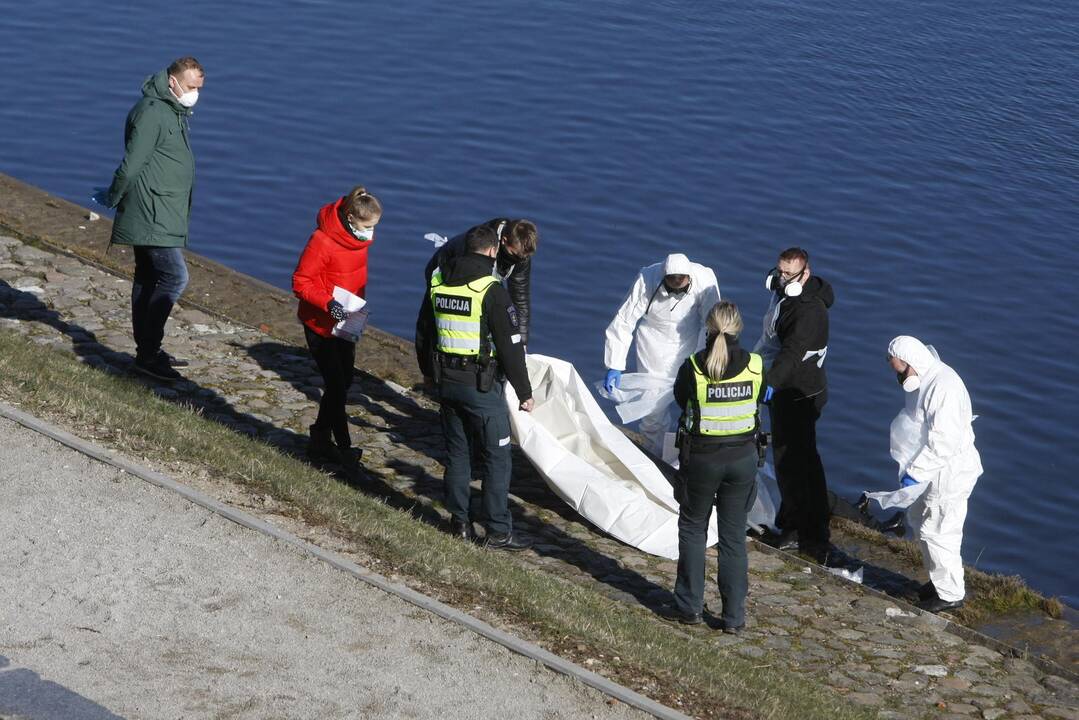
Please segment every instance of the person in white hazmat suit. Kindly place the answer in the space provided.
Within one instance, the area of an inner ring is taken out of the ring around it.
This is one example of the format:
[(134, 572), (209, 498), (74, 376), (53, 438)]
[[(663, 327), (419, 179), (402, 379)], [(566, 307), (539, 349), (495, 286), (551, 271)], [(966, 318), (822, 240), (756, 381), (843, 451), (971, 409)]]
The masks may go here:
[(890, 433), (891, 454), (899, 466), (900, 490), (867, 494), (867, 498), (879, 501), (882, 508), (907, 507), (907, 525), (920, 545), (930, 580), (919, 592), (921, 608), (933, 612), (960, 608), (965, 597), (964, 570), (960, 552), (968, 499), (983, 469), (974, 441), (971, 401), (963, 381), (951, 367), (941, 361), (933, 348), (910, 336), (899, 336), (891, 341), (888, 350), (889, 362), (905, 392), (905, 406), (892, 422)]
[[(680, 365), (686, 358), (704, 347), (706, 319), (711, 309), (721, 299), (715, 272), (704, 266), (690, 261), (683, 253), (670, 254), (663, 262), (650, 265), (641, 269), (629, 293), (607, 328), (604, 355), (607, 372), (603, 387), (609, 392), (620, 386), (621, 374), (625, 372), (630, 345), (636, 337), (637, 372), (669, 380), (672, 386)], [(641, 418), (639, 429), (645, 440), (647, 449), (659, 456), (663, 456), (665, 435), (672, 429), (675, 418), (672, 401), (654, 409), (651, 413)]]

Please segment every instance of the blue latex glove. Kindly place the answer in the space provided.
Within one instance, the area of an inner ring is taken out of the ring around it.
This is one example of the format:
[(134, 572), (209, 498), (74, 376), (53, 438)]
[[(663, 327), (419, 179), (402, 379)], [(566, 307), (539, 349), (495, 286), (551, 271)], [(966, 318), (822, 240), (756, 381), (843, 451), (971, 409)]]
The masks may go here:
[(620, 370), (609, 369), (607, 372), (604, 383), (604, 387), (607, 392), (611, 392), (615, 388), (619, 388), (622, 374)]
[(773, 396), (774, 392), (774, 388), (770, 385), (766, 387), (764, 397), (762, 401), (764, 403), (770, 402)]
[(905, 488), (914, 485), (918, 484), (919, 481), (915, 479), (908, 474), (906, 474), (901, 478), (900, 485), (901, 483), (901, 488)]

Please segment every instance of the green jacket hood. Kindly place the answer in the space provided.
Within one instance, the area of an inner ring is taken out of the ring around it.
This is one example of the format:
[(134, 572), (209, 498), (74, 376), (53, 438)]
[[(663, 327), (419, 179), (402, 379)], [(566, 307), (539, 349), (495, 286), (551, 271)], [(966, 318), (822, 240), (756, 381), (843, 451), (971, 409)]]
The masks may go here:
[(180, 104), (169, 88), (167, 70), (162, 70), (152, 75), (147, 77), (143, 85), (142, 90), (144, 96), (150, 98), (161, 100), (167, 103), (179, 114), (190, 114), (190, 110)]

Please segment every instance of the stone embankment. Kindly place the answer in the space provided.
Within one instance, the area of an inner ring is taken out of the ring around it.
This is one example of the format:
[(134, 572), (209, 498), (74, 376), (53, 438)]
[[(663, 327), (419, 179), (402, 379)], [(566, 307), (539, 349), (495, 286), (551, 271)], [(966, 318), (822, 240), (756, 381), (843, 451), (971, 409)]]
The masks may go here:
[[(835, 578), (792, 557), (752, 550), (747, 630), (740, 636), (724, 635), (703, 627), (687, 631), (713, 634), (715, 644), (825, 685), (859, 705), (875, 708), (880, 718), (1079, 718), (1079, 691), (1071, 672), (1011, 655), (949, 631), (944, 620), (914, 611), (909, 605)], [(192, 263), (192, 292), (169, 320), (166, 349), (192, 362), (184, 372), (188, 382), (153, 387), (160, 396), (196, 406), (209, 418), (259, 438), (287, 453), (302, 454), (308, 425), (314, 420), (321, 381), (303, 346), (298, 344), (288, 295), (196, 258)], [(45, 250), (13, 237), (0, 237), (0, 326), (23, 334), (28, 341), (57, 352), (69, 352), (103, 372), (128, 373), (132, 362), (128, 280), (75, 257)], [(417, 516), (433, 523), (445, 516), (441, 504), (442, 447), (434, 404), (424, 395), (406, 388), (415, 378), (409, 345), (376, 333), (357, 362), (361, 370), (349, 398), (354, 443), (363, 448), (366, 471), (385, 489), (388, 502), (419, 509)], [(676, 564), (629, 548), (589, 526), (559, 501), (518, 455), (511, 501), (516, 526), (536, 540), (535, 549), (515, 557), (538, 572), (558, 574), (626, 603), (657, 609), (670, 601)], [(22, 235), (101, 262), (101, 238), (108, 221), (85, 221), (85, 211), (39, 193), (37, 201), (23, 189), (25, 200), (0, 202), (0, 223)], [(240, 308), (229, 320), (204, 310)], [(34, 232), (35, 212), (50, 229)], [(713, 585), (705, 602), (720, 604)], [(274, 300), (257, 299), (257, 294), (273, 294)], [(234, 299), (215, 301), (222, 292)]]

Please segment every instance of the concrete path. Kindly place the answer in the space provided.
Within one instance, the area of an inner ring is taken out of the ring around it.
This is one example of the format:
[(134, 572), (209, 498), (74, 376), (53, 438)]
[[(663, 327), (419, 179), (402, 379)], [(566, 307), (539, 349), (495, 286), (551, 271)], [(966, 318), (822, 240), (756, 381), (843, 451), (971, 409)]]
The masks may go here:
[(101, 720), (119, 718), (593, 718), (645, 718), (620, 702), (610, 706), (602, 694), (371, 587), (283, 543), (231, 523), (179, 497), (84, 456), (5, 419), (0, 419), (0, 684), (0, 717), (42, 720)]

